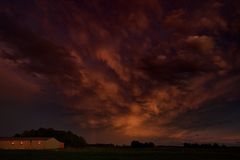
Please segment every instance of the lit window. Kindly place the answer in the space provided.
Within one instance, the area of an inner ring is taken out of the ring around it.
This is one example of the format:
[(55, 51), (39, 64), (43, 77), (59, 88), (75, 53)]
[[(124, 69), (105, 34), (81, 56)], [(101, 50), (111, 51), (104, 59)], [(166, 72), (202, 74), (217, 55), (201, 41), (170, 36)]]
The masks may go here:
[(14, 145), (14, 142), (10, 143), (13, 145)]
[(38, 144), (41, 144), (41, 141), (38, 141)]
[(23, 143), (21, 140), (20, 144), (22, 145)]

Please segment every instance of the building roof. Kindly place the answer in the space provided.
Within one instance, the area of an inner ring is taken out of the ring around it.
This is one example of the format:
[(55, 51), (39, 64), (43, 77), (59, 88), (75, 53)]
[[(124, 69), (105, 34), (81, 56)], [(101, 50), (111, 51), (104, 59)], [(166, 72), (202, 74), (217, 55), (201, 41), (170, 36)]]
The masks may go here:
[(33, 140), (37, 141), (42, 140), (47, 140), (52, 138), (54, 137), (0, 137), (0, 141), (20, 141)]

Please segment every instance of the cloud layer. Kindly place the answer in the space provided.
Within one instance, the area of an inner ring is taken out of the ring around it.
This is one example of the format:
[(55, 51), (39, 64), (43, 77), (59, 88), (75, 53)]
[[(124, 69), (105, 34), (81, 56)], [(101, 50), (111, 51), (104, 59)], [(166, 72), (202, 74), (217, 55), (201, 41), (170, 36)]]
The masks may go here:
[[(178, 1), (139, 0), (127, 2), (120, 0), (112, 2), (104, 0), (73, 1), (48, 1), (42, 0), (22, 3), (16, 2), (2, 2), (0, 13), (1, 20), (0, 24), (1, 64), (1, 86), (7, 81), (15, 86), (7, 87), (7, 92), (13, 88), (24, 88), (22, 92), (29, 97), (50, 86), (63, 98), (62, 102), (67, 110), (67, 119), (77, 126), (75, 130), (83, 131), (88, 135), (89, 141), (113, 141), (118, 143), (134, 138), (153, 139), (157, 142), (178, 142), (195, 139), (201, 141), (205, 141), (218, 130), (225, 131), (225, 127), (229, 125), (231, 119), (228, 115), (236, 108), (227, 109), (229, 103), (236, 107), (239, 102), (240, 63), (239, 48), (239, 5), (237, 1), (214, 0), (205, 2), (199, 1), (194, 2)], [(220, 124), (216, 130), (214, 119), (221, 119), (222, 113), (212, 116), (213, 111), (212, 106), (218, 106), (221, 99), (227, 118), (225, 123)], [(227, 133), (216, 135), (222, 142), (240, 132), (239, 128), (231, 133)], [(197, 114), (202, 110), (211, 117), (207, 118)], [(16, 94), (9, 94), (5, 96), (22, 98)], [(11, 64), (11, 71), (7, 68)], [(196, 133), (202, 137), (195, 137)]]

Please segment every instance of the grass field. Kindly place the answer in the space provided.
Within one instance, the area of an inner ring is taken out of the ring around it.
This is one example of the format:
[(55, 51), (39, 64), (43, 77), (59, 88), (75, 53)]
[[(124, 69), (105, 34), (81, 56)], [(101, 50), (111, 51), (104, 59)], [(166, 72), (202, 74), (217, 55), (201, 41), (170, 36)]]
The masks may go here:
[(240, 148), (212, 149), (189, 149), (178, 147), (162, 147), (164, 148), (144, 149), (122, 148), (91, 148), (75, 149), (71, 149), (44, 151), (32, 151), (22, 150), (24, 151), (16, 150), (12, 151), (8, 150), (0, 150), (0, 160), (240, 160)]

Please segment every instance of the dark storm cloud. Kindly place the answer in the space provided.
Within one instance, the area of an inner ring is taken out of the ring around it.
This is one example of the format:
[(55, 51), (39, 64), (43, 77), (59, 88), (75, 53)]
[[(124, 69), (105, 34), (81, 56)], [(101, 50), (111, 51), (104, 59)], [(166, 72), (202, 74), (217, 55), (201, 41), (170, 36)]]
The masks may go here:
[[(40, 86), (34, 82), (34, 79), (20, 71), (16, 69), (16, 65), (15, 64), (10, 62), (11, 61), (4, 60), (0, 58), (0, 73), (1, 71), (0, 80), (0, 89), (1, 87), (0, 94), (0, 100), (1, 104), (3, 107), (9, 102), (12, 104), (17, 104), (22, 102), (22, 103), (27, 101), (35, 94), (40, 92)], [(21, 91), (21, 94), (20, 94), (15, 91)]]
[[(48, 74), (56, 74), (69, 72), (75, 72), (74, 68), (73, 57), (69, 56), (66, 52), (68, 52), (63, 48), (58, 46), (53, 43), (46, 40), (36, 35), (30, 31), (26, 28), (19, 26), (13, 22), (5, 15), (1, 15), (1, 41), (10, 44), (16, 48), (13, 56), (11, 53), (3, 53), (6, 58), (17, 60), (26, 60), (27, 65), (29, 69), (35, 71), (39, 73)], [(74, 74), (70, 73), (68, 74)]]
[[(201, 129), (219, 122), (206, 123), (207, 119), (199, 115), (200, 126), (183, 122), (194, 120), (194, 116), (203, 108), (210, 108), (209, 103), (215, 104), (219, 98), (228, 99), (234, 97), (238, 99), (239, 65), (240, 60), (238, 43), (239, 27), (237, 3), (233, 8), (228, 1), (177, 1), (139, 0), (127, 2), (120, 0), (112, 2), (104, 0), (96, 1), (42, 1), (26, 1), (26, 6), (16, 2), (7, 2), (3, 3), (0, 16), (1, 50), (1, 59), (13, 63), (18, 70), (38, 80), (30, 81), (41, 88), (43, 81), (49, 83), (64, 99), (64, 105), (70, 111), (67, 113), (69, 120), (87, 133), (97, 131), (106, 141), (108, 132), (121, 141), (134, 137), (150, 138), (148, 137), (163, 138), (171, 140), (181, 140), (197, 132), (195, 128)], [(214, 110), (207, 110), (209, 117)], [(221, 126), (227, 126), (227, 122)], [(228, 8), (232, 9), (231, 14)], [(183, 117), (183, 121), (178, 122)]]

